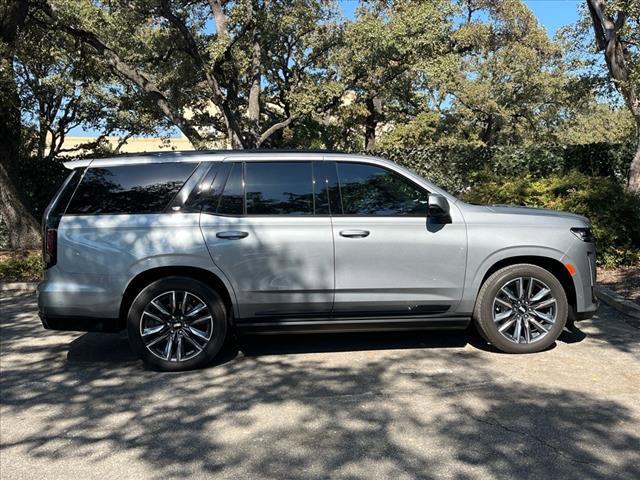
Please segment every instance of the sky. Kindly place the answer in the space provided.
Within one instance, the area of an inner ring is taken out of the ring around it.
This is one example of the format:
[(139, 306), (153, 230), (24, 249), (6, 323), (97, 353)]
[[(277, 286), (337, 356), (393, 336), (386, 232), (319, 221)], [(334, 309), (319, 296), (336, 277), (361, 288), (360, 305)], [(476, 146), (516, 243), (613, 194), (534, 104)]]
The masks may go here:
[[(579, 19), (579, 7), (585, 0), (526, 0), (524, 1), (537, 17), (539, 21), (546, 29), (551, 38), (559, 28), (575, 22)], [(340, 5), (344, 16), (352, 19), (360, 0), (339, 0)]]
[[(523, 0), (537, 17), (541, 25), (545, 27), (549, 36), (552, 38), (558, 29), (562, 27), (576, 22), (579, 17), (579, 8), (584, 0)], [(354, 18), (355, 12), (360, 0), (338, 0), (344, 16), (350, 19)], [(99, 133), (91, 130), (86, 130), (81, 127), (77, 127), (71, 131), (70, 135), (81, 136), (94, 136)], [(172, 136), (178, 136), (178, 132), (171, 132)]]

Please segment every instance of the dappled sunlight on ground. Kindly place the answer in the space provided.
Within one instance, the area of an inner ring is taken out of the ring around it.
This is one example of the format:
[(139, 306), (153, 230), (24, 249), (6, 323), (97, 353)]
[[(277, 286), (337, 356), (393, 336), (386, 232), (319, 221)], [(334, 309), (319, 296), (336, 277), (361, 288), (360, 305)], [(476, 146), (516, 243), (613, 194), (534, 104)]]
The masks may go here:
[(640, 385), (640, 331), (607, 309), (572, 332), (565, 332), (555, 347), (539, 354), (519, 356), (496, 353), (471, 332), (456, 332), (249, 337), (228, 345), (217, 364), (203, 370), (177, 374), (148, 371), (133, 356), (123, 335), (60, 333), (41, 329), (32, 294), (1, 300), (1, 431), (0, 468), (5, 478), (31, 478), (40, 468), (51, 478), (113, 478), (185, 476), (227, 478), (524, 478), (640, 478)]

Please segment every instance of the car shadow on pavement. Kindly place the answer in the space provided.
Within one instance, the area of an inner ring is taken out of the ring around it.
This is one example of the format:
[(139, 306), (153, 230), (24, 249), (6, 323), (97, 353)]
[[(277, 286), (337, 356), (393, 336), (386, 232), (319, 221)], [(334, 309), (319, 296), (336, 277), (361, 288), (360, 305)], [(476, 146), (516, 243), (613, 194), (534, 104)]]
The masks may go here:
[(601, 479), (640, 478), (640, 436), (637, 411), (631, 410), (632, 401), (588, 393), (572, 384), (547, 386), (540, 382), (535, 362), (513, 374), (520, 362), (513, 356), (496, 356), (479, 349), (461, 348), (471, 339), (469, 332), (439, 332), (329, 336), (292, 336), (240, 339), (240, 354), (212, 368), (177, 374), (161, 374), (143, 369), (129, 350), (125, 335), (88, 334), (76, 336), (43, 331), (34, 315), (19, 308), (1, 312), (2, 370), (0, 381), (3, 434), (0, 453), (7, 476), (45, 464), (49, 477), (72, 477), (69, 465), (89, 466), (97, 479), (108, 476), (165, 478), (172, 477), (279, 479), (369, 478), (526, 478)]

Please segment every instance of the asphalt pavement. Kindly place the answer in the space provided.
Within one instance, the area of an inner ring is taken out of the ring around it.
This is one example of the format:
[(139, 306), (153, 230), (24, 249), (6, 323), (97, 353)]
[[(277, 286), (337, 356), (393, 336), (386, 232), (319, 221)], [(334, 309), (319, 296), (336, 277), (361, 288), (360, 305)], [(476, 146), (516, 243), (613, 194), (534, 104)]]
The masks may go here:
[(640, 479), (640, 324), (603, 305), (595, 318), (565, 332), (553, 348), (541, 353), (521, 356), (497, 353), (472, 332), (432, 332), (250, 337), (228, 345), (219, 363), (203, 370), (177, 374), (148, 371), (131, 353), (125, 335), (45, 331), (38, 320), (34, 293), (0, 292), (0, 479), (127, 479), (131, 478), (356, 479), (485, 479), (508, 478), (547, 479)]

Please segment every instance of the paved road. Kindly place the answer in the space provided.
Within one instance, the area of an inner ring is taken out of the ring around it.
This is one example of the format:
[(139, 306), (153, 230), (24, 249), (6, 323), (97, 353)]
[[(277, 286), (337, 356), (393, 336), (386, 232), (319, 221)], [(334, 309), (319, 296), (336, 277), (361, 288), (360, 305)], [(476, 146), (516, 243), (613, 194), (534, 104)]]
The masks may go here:
[(555, 348), (537, 355), (513, 356), (494, 352), (473, 335), (465, 333), (431, 333), (261, 337), (241, 341), (239, 351), (229, 347), (219, 366), (179, 375), (147, 371), (131, 354), (125, 337), (117, 335), (55, 333), (40, 328), (32, 293), (10, 297), (5, 291), (0, 302), (1, 347), (0, 476), (4, 479), (60, 478), (83, 479), (192, 477), (197, 478), (323, 478), (376, 479), (434, 478), (469, 479), (487, 478), (640, 479), (640, 329), (630, 321), (604, 306), (593, 321), (579, 323), (579, 330), (564, 333)]

